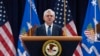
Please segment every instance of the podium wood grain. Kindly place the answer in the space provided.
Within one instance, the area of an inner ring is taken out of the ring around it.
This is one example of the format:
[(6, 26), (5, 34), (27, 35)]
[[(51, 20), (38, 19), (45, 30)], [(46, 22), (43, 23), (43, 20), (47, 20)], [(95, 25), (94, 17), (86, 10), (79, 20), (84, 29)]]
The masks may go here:
[(54, 40), (67, 41), (81, 41), (82, 39), (82, 37), (80, 36), (21, 36), (21, 39), (24, 41), (36, 41), (34, 40), (39, 41), (50, 40)]

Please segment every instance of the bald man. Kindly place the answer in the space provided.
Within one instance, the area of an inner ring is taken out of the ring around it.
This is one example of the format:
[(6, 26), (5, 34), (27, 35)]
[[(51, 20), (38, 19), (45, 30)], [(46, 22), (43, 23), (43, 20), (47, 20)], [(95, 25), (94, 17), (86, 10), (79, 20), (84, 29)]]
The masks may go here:
[(51, 9), (47, 9), (46, 11), (45, 9), (43, 16), (43, 20), (45, 21), (43, 25), (40, 26), (36, 29), (35, 34), (37, 36), (62, 36), (62, 28), (59, 26), (53, 23), (55, 19), (55, 12)]

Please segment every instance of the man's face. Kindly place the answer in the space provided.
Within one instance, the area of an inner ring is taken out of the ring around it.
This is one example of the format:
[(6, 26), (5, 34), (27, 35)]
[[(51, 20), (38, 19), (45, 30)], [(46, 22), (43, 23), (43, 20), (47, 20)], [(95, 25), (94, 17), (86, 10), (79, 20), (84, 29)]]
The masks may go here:
[(48, 12), (44, 15), (44, 19), (45, 23), (50, 24), (52, 24), (55, 19), (55, 15), (51, 12), (50, 11)]

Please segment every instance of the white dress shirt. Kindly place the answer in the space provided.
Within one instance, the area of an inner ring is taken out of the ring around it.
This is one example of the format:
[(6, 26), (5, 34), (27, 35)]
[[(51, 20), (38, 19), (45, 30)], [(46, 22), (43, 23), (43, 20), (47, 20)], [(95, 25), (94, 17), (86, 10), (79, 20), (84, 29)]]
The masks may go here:
[[(46, 31), (46, 35), (48, 32), (48, 27), (50, 26), (45, 23)], [(52, 35), (52, 32), (53, 24), (49, 25), (52, 27), (50, 29)]]

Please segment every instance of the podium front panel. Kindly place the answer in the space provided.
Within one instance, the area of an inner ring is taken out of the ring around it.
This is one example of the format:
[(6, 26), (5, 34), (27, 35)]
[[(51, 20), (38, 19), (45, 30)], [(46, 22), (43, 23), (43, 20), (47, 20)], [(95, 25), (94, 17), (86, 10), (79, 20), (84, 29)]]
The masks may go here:
[[(35, 41), (31, 40), (27, 40), (29, 39), (23, 41), (28, 52), (29, 52), (30, 56), (44, 56), (43, 52), (42, 48), (43, 50), (43, 47), (44, 43), (48, 41), (49, 40), (55, 40), (59, 42), (61, 46), (62, 50), (61, 55), (59, 56), (72, 56), (73, 53), (76, 48), (76, 46), (77, 46), (81, 39), (82, 38), (79, 38), (80, 40), (72, 40), (73, 38), (70, 40), (61, 40), (57, 39), (59, 40), (51, 38), (47, 39), (44, 38), (44, 40), (33, 40)], [(39, 39), (40, 39), (40, 38), (39, 37)], [(66, 38), (65, 37), (65, 39), (66, 39)], [(76, 39), (77, 39), (77, 38), (76, 37)]]
[[(30, 55), (31, 56), (44, 56), (42, 50), (43, 44), (47, 41), (26, 41), (24, 42), (28, 51)], [(61, 43), (62, 51), (61, 56), (72, 56), (73, 53), (79, 41), (59, 41), (60, 45)]]

